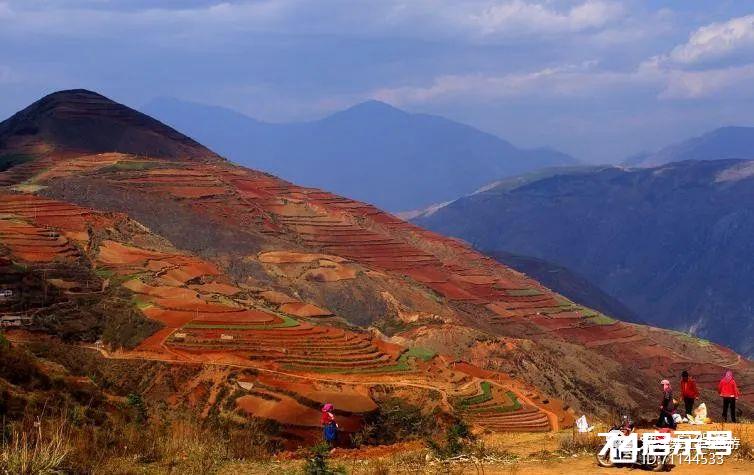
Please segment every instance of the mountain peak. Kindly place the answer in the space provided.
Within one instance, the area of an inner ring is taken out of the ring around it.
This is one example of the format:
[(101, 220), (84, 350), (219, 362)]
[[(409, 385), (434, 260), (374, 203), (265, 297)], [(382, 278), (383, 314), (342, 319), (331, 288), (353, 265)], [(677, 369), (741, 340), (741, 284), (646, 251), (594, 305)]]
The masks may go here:
[(386, 115), (405, 116), (409, 115), (408, 113), (387, 103), (377, 100), (368, 100), (354, 105), (342, 111), (335, 114), (336, 115), (341, 115), (345, 114), (349, 115), (358, 114), (381, 115)]
[(0, 124), (0, 152), (41, 149), (59, 152), (93, 153), (120, 152), (172, 159), (220, 159), (217, 155), (195, 141), (160, 122), (148, 116), (97, 93), (86, 89), (73, 89), (54, 92), (40, 99)]

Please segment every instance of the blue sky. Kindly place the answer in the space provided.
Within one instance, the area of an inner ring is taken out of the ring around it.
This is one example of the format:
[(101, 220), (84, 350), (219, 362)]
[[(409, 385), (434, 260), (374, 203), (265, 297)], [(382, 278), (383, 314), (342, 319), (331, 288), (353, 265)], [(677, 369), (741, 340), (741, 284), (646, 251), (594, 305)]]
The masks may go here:
[(136, 107), (160, 95), (229, 107), (266, 121), (311, 120), (367, 99), (379, 99), (410, 111), (434, 113), (474, 125), (523, 146), (551, 146), (591, 161), (616, 161), (641, 150), (650, 149), (723, 125), (754, 125), (754, 1), (515, 0), (256, 0), (252, 1), (158, 0), (0, 0), (0, 115), (4, 117), (52, 90), (87, 87)]

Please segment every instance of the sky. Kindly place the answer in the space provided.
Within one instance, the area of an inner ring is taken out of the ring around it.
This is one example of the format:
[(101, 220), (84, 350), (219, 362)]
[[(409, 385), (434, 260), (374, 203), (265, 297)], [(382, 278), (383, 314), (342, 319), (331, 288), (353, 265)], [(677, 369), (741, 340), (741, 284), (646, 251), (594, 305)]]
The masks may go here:
[(469, 124), (525, 147), (550, 146), (590, 162), (615, 162), (637, 152), (654, 149), (724, 125), (754, 125), (754, 1), (748, 0), (539, 0), (260, 0), (244, 1), (172, 0), (0, 0), (0, 117), (6, 117), (46, 94), (60, 89), (89, 88), (136, 108), (156, 97), (165, 96), (231, 108), (263, 121), (284, 122), (316, 119), (368, 99), (381, 100), (408, 111), (436, 114)]

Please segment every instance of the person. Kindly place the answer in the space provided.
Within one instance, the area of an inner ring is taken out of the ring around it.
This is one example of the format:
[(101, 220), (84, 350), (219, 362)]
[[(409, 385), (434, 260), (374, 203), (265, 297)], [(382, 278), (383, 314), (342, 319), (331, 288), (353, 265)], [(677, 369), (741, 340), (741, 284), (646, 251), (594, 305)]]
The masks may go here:
[(730, 408), (732, 422), (736, 424), (736, 400), (740, 395), (740, 393), (731, 370), (727, 370), (725, 374), (718, 384), (718, 390), (719, 394), (723, 399), (723, 420), (727, 422), (728, 409)]
[(681, 374), (681, 384), (680, 382), (681, 395), (683, 399), (685, 408), (685, 415), (687, 419), (693, 417), (693, 408), (695, 400), (700, 396), (698, 390), (695, 379), (689, 377), (688, 371), (684, 370)]
[(663, 390), (663, 397), (660, 408), (660, 414), (656, 426), (659, 428), (667, 428), (674, 429), (676, 428), (676, 424), (673, 418), (673, 414), (675, 411), (675, 407), (672, 390), (670, 383), (666, 378), (661, 383)]
[(332, 447), (335, 445), (337, 437), (338, 425), (333, 414), (334, 406), (330, 403), (326, 403), (322, 409), (321, 424), (323, 428), (323, 435), (326, 443)]

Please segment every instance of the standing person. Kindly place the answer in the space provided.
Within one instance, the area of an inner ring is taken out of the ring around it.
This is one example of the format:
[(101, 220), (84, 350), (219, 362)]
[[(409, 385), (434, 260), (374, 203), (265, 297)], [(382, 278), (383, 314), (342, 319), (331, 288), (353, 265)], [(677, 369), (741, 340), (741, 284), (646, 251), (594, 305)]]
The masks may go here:
[(675, 402), (674, 404), (672, 389), (669, 381), (666, 379), (661, 381), (663, 392), (663, 397), (660, 408), (660, 414), (656, 426), (659, 428), (668, 428), (675, 429), (677, 425), (673, 419), (673, 414), (675, 411)]
[(333, 413), (334, 406), (330, 403), (326, 403), (322, 409), (321, 423), (323, 428), (323, 435), (325, 440), (330, 447), (334, 447), (337, 439), (338, 426)]
[(681, 395), (683, 399), (685, 407), (685, 416), (689, 418), (693, 417), (693, 408), (694, 402), (699, 396), (698, 388), (694, 379), (689, 377), (688, 371), (684, 370), (681, 374), (681, 384), (680, 382)]
[(718, 385), (718, 390), (719, 394), (723, 399), (723, 419), (726, 423), (727, 421), (728, 408), (730, 408), (731, 414), (731, 421), (736, 424), (736, 400), (740, 395), (740, 393), (731, 370), (727, 370), (724, 376), (720, 381)]

